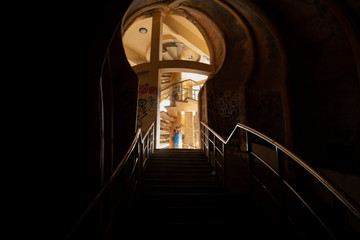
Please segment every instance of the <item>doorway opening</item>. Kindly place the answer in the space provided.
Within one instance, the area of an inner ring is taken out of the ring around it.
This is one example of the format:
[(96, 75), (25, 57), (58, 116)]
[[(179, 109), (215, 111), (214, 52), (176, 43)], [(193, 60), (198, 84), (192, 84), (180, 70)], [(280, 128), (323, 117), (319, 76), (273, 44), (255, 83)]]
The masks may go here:
[(178, 9), (158, 8), (141, 13), (137, 12), (137, 16), (130, 16), (123, 29), (123, 45), (128, 60), (138, 77), (139, 82), (138, 101), (137, 126), (145, 133), (154, 121), (156, 125), (156, 148), (200, 148), (200, 126), (198, 108), (198, 93), (207, 79), (215, 73), (215, 66), (212, 58), (213, 52), (209, 44), (209, 39), (206, 35), (206, 31), (198, 25), (194, 19), (187, 13)]
[(186, 148), (195, 149), (200, 148), (200, 141), (199, 126), (200, 122), (198, 111), (198, 96), (200, 89), (207, 79), (208, 75), (197, 74), (185, 72), (171, 72), (162, 74), (162, 82), (164, 86), (161, 90), (160, 111), (160, 144), (159, 148)]

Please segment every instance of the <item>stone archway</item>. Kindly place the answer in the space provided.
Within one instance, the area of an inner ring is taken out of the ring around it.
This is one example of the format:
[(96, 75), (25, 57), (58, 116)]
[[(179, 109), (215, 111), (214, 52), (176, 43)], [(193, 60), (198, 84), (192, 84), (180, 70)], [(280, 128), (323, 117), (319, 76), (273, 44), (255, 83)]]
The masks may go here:
[[(204, 36), (191, 18), (182, 11), (178, 9), (170, 9), (166, 6), (159, 7), (157, 4), (155, 9), (149, 9), (137, 16), (126, 17), (133, 20), (125, 24), (123, 34), (123, 42), (126, 54), (130, 64), (138, 76), (139, 82), (138, 105), (137, 125), (144, 133), (155, 120), (156, 124), (156, 148), (160, 147), (161, 132), (165, 129), (161, 127), (161, 123), (163, 112), (160, 112), (160, 104), (163, 98), (161, 90), (172, 84), (179, 83), (184, 80), (192, 80), (173, 77), (182, 73), (201, 74), (207, 76), (213, 76), (221, 64), (221, 56), (215, 57), (216, 51), (209, 48), (209, 38)], [(179, 108), (179, 103), (178, 106), (171, 106), (172, 110), (177, 107), (177, 112), (172, 118), (181, 118), (183, 111), (185, 116), (190, 116), (190, 112), (186, 113), (184, 112), (190, 108)], [(174, 129), (178, 129), (181, 124), (181, 120), (174, 121), (169, 130), (170, 136)], [(196, 109), (191, 111), (191, 115), (197, 115), (197, 102)], [(172, 76), (167, 82), (164, 80), (166, 75)], [(179, 100), (188, 102), (187, 99), (177, 99)], [(223, 39), (221, 45), (225, 46)], [(216, 25), (212, 27), (216, 30)], [(189, 144), (194, 146), (199, 144)]]

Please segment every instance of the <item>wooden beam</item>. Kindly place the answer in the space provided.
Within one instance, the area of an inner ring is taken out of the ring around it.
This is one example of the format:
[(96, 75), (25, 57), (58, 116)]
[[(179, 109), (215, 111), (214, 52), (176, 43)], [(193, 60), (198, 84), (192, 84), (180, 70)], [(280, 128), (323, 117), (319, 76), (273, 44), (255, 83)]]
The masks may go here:
[(144, 56), (133, 49), (127, 46), (124, 46), (124, 51), (125, 49), (126, 56), (128, 59), (136, 64), (140, 64), (148, 62), (148, 61), (145, 56)]
[(200, 74), (207, 75), (211, 74), (215, 72), (215, 68), (214, 65), (211, 65), (192, 61), (176, 60), (170, 60), (166, 61), (160, 61), (159, 64), (159, 68), (161, 73), (166, 72), (187, 72)]
[(175, 38), (176, 38), (192, 49), (199, 53), (199, 54), (209, 56), (209, 49), (208, 49), (206, 41), (202, 39), (196, 34), (178, 21), (177, 20), (170, 16), (166, 16), (163, 20), (163, 24), (167, 26), (172, 31)]

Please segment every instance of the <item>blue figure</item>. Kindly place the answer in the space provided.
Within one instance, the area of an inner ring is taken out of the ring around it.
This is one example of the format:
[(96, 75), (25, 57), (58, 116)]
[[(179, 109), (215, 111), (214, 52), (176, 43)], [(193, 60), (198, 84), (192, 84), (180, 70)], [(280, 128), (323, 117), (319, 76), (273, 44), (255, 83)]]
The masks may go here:
[(174, 130), (174, 135), (172, 139), (173, 141), (173, 147), (176, 148), (182, 148), (182, 136), (181, 125), (177, 127)]

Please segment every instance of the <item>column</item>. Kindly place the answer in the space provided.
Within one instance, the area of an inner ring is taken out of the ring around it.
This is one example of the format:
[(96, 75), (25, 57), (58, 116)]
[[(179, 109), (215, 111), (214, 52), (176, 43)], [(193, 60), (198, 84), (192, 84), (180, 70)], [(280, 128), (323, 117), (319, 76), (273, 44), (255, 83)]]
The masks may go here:
[(138, 104), (138, 116), (137, 118), (138, 124), (137, 124), (142, 130), (144, 134), (155, 120), (155, 130), (155, 149), (160, 143), (160, 94), (161, 84), (159, 76), (159, 61), (161, 60), (162, 44), (162, 16), (160, 11), (156, 11), (158, 12), (153, 12), (152, 19), (152, 29), (151, 44), (150, 61), (148, 71), (138, 74), (139, 81)]
[(187, 147), (192, 146), (190, 147), (194, 147), (194, 131), (193, 112), (185, 112), (185, 128), (184, 139), (184, 143)]

